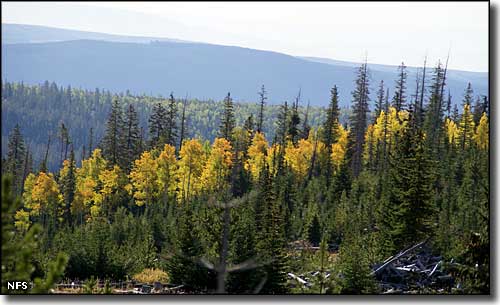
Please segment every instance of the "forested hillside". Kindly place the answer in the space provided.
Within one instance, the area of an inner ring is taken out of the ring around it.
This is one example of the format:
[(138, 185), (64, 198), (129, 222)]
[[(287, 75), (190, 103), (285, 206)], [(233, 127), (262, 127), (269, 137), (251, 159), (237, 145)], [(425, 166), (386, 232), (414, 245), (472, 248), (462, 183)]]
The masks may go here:
[[(347, 120), (341, 117), (339, 94), (341, 87), (331, 86), (328, 108), (305, 108), (298, 98), (274, 108), (268, 105), (264, 88), (255, 90), (257, 103), (235, 104), (230, 93), (224, 94), (221, 102), (186, 101), (173, 95), (164, 99), (59, 88), (55, 85), (30, 86), (6, 82), (2, 88), (2, 126), (9, 130), (5, 157), (2, 161), (2, 175), (10, 177), (13, 192), (5, 192), (2, 199), (18, 195), (23, 201), (18, 207), (2, 210), (3, 236), (14, 236), (7, 243), (11, 248), (38, 232), (40, 239), (25, 246), (34, 251), (27, 257), (34, 271), (22, 273), (21, 278), (54, 278), (54, 273), (68, 281), (83, 280), (85, 293), (111, 292), (109, 282), (134, 278), (141, 282), (166, 282), (188, 293), (253, 293), (268, 294), (313, 293), (321, 294), (428, 293), (488, 294), (490, 290), (489, 259), (489, 197), (489, 99), (474, 92), (470, 84), (464, 87), (460, 109), (452, 107), (447, 93), (445, 68), (439, 63), (419, 85), (414, 96), (407, 89), (406, 67), (400, 66), (394, 92), (388, 94), (384, 83), (370, 83), (368, 65), (362, 64), (357, 70)], [(422, 241), (438, 261), (417, 275), (403, 276), (418, 266), (389, 267), (390, 277), (377, 272), (388, 264), (386, 259)], [(63, 160), (61, 168), (48, 168), (48, 156), (38, 165), (32, 161), (33, 148), (43, 151), (43, 142), (55, 147), (48, 152), (55, 162)], [(106, 288), (96, 288), (95, 278), (107, 280)], [(77, 162), (76, 150), (86, 148), (83, 161)], [(17, 270), (12, 263), (6, 265), (9, 272)]]
[[(154, 106), (160, 103), (164, 106), (168, 104), (168, 97), (134, 96), (127, 92), (117, 94), (97, 89), (91, 91), (68, 87), (63, 87), (47, 81), (39, 85), (28, 85), (21, 83), (13, 83), (7, 82), (2, 84), (2, 149), (4, 156), (7, 151), (7, 141), (8, 135), (18, 123), (22, 131), (29, 151), (33, 158), (34, 166), (38, 167), (40, 163), (45, 157), (50, 136), (50, 142), (46, 165), (52, 170), (58, 170), (62, 163), (63, 157), (61, 153), (62, 133), (66, 132), (74, 150), (76, 159), (79, 163), (84, 153), (88, 156), (90, 150), (98, 145), (103, 136), (105, 130), (104, 126), (114, 97), (118, 99), (121, 105), (132, 105), (137, 113), (138, 117), (138, 122), (144, 142), (149, 137), (148, 130), (148, 121)], [(212, 142), (216, 136), (223, 107), (222, 100), (225, 95), (222, 91), (220, 101), (201, 101), (178, 96), (174, 96), (177, 108), (181, 113), (186, 100), (185, 115), (185, 136), (189, 138), (198, 138)], [(313, 126), (317, 126), (325, 119), (324, 108), (311, 106), (307, 109), (307, 102), (300, 99), (299, 92), (296, 93), (300, 103), (299, 110), (300, 115), (303, 121), (307, 112), (307, 123)], [(279, 105), (268, 105), (264, 110), (263, 130), (272, 139), (276, 126), (276, 120), (279, 110)], [(258, 103), (235, 103), (235, 115), (236, 123), (240, 125), (252, 114), (255, 119), (258, 112)], [(344, 109), (340, 121), (346, 125), (348, 109)], [(255, 100), (259, 99), (258, 93), (260, 88), (255, 88)], [(63, 149), (66, 157), (69, 151)]]

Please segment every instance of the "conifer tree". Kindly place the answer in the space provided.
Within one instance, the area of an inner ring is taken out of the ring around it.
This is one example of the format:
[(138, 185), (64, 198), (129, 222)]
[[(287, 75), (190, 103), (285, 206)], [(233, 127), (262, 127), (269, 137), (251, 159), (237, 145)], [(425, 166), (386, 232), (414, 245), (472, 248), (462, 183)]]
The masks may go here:
[(159, 101), (153, 108), (151, 116), (149, 119), (149, 131), (150, 137), (149, 135), (150, 141), (149, 145), (151, 148), (162, 147), (166, 142), (166, 135), (167, 121), (168, 115), (167, 111)]
[(171, 92), (168, 105), (168, 107), (166, 125), (166, 144), (169, 144), (176, 148), (177, 135), (178, 137), (177, 130), (177, 124), (176, 120), (177, 114), (177, 104), (175, 99), (172, 92)]
[(64, 212), (63, 217), (66, 224), (70, 225), (72, 224), (71, 213), (71, 206), (73, 202), (75, 196), (76, 186), (76, 165), (73, 147), (71, 147), (70, 155), (70, 159), (63, 162), (63, 167), (60, 172), (60, 187), (64, 200)]
[(407, 76), (406, 67), (403, 62), (398, 68), (398, 78), (396, 82), (395, 89), (395, 94), (393, 98), (392, 105), (397, 111), (398, 112), (405, 109), (406, 105), (406, 82)]
[(375, 122), (382, 111), (384, 111), (384, 101), (385, 97), (384, 95), (385, 91), (384, 86), (384, 82), (385, 81), (381, 80), (378, 91), (377, 92), (377, 98), (374, 111), (374, 122)]
[(369, 111), (369, 87), (368, 72), (366, 62), (358, 68), (358, 74), (355, 82), (356, 86), (355, 90), (352, 93), (353, 102), (352, 111), (352, 115), (350, 118), (351, 126), (351, 131), (349, 135), (349, 150), (350, 163), (353, 176), (357, 177), (361, 171), (362, 165), (362, 156), (364, 143), (365, 133), (367, 126), (367, 114)]
[(298, 108), (300, 100), (300, 95), (301, 93), (299, 89), (299, 92), (296, 98), (294, 104), (293, 102), (292, 107), (290, 115), (290, 120), (288, 126), (288, 134), (293, 144), (296, 145), (299, 138), (299, 129), (300, 119), (298, 111)]
[(108, 162), (108, 166), (112, 167), (113, 166), (122, 164), (123, 154), (123, 138), (124, 126), (123, 115), (122, 110), (117, 97), (114, 97), (110, 114), (109, 114), (107, 123), (106, 124), (106, 131), (104, 136), (102, 140), (102, 147), (103, 155)]
[(224, 100), (224, 107), (221, 122), (219, 133), (220, 137), (230, 141), (232, 140), (232, 132), (235, 126), (234, 107), (231, 96), (229, 91), (228, 93)]
[[(432, 201), (434, 174), (435, 164), (430, 160), (428, 149), (425, 145), (423, 131), (407, 126), (403, 133), (391, 166), (388, 184), (389, 188), (388, 193), (388, 197), (385, 201), (386, 206), (382, 206), (383, 212), (383, 222), (382, 226), (385, 233), (390, 234), (387, 238), (399, 247), (404, 246), (408, 246), (416, 240), (419, 240), (429, 236), (432, 231), (432, 224), (431, 224), (434, 207)], [(398, 249), (386, 249), (390, 252)]]
[(327, 116), (325, 121), (323, 124), (323, 134), (322, 139), (329, 153), (331, 153), (331, 147), (333, 143), (337, 142), (339, 134), (338, 127), (339, 129), (339, 114), (340, 112), (338, 104), (339, 104), (338, 97), (338, 92), (337, 87), (335, 84), (331, 91), (331, 98), (329, 106), (327, 110)]
[(13, 193), (18, 195), (22, 192), (23, 174), (24, 164), (26, 156), (25, 143), (18, 124), (16, 124), (9, 137), (7, 157), (5, 167), (5, 172), (11, 175), (13, 180), (12, 187)]
[(135, 109), (132, 104), (128, 105), (125, 115), (125, 123), (124, 121), (125, 128), (124, 137), (122, 145), (124, 149), (123, 153), (123, 164), (121, 164), (121, 167), (129, 171), (133, 163), (139, 156), (141, 152), (140, 141), (140, 132), (138, 115)]
[(261, 90), (258, 94), (259, 94), (260, 102), (259, 107), (259, 114), (257, 124), (257, 132), (262, 132), (263, 130), (264, 114), (265, 100), (267, 99), (266, 92), (264, 85), (262, 85)]

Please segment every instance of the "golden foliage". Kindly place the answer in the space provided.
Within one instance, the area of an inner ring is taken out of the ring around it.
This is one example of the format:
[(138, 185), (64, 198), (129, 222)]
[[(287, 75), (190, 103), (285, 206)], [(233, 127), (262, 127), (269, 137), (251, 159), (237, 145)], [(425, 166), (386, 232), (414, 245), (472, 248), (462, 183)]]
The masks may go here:
[(448, 141), (450, 144), (454, 144), (455, 146), (458, 142), (459, 136), (459, 129), (455, 122), (452, 120), (448, 118), (445, 121), (445, 128), (447, 133)]
[(174, 194), (177, 186), (177, 162), (175, 152), (175, 147), (165, 143), (164, 149), (160, 153), (159, 157), (157, 158), (158, 170), (157, 177), (158, 175), (158, 182), (157, 180), (159, 194)]
[(231, 143), (224, 138), (216, 138), (212, 146), (209, 157), (203, 170), (202, 177), (203, 188), (214, 191), (223, 189), (224, 185), (227, 185), (226, 181), (230, 174), (233, 156)]
[(257, 132), (254, 136), (251, 144), (248, 149), (248, 158), (245, 164), (245, 169), (249, 171), (253, 180), (256, 181), (259, 177), (262, 169), (265, 164), (266, 158), (266, 154), (268, 147), (268, 143), (263, 133)]
[(338, 132), (339, 136), (338, 140), (336, 143), (332, 144), (332, 151), (331, 155), (332, 163), (334, 170), (336, 170), (342, 165), (347, 150), (348, 138), (349, 131), (345, 129), (344, 128), (343, 126), (339, 124)]
[(129, 175), (131, 182), (133, 192), (133, 196), (135, 200), (135, 204), (139, 206), (146, 204), (150, 204), (152, 201), (154, 196), (158, 189), (157, 185), (158, 175), (157, 177), (158, 169), (158, 165), (157, 160), (153, 158), (151, 152), (147, 151), (142, 153), (140, 158), (134, 162), (134, 165)]
[(200, 179), (205, 161), (205, 152), (200, 141), (197, 139), (191, 139), (184, 142), (181, 150), (178, 170), (178, 174), (180, 178), (179, 185), (180, 194), (179, 199), (189, 198), (190, 194), (197, 194), (201, 187)]
[(489, 125), (488, 118), (486, 114), (487, 113), (483, 113), (481, 117), (480, 121), (477, 127), (476, 132), (474, 136), (474, 139), (477, 145), (480, 149), (488, 150), (489, 146)]
[(146, 268), (139, 273), (135, 274), (132, 278), (137, 281), (141, 283), (152, 283), (157, 282), (166, 283), (169, 281), (169, 277), (167, 273), (164, 271), (160, 269), (152, 268)]

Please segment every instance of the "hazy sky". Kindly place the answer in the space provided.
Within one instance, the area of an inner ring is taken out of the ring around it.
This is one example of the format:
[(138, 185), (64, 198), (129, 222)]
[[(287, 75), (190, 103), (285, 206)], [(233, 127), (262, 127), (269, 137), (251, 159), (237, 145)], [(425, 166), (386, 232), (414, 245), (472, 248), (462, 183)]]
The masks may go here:
[(360, 62), (367, 54), (368, 62), (397, 65), (402, 61), (411, 66), (421, 65), (426, 54), (431, 65), (439, 59), (444, 61), (451, 48), (449, 67), (456, 69), (475, 71), (488, 71), (488, 2), (372, 2), (235, 2), (231, 3), (215, 2), (106, 2), (100, 3), (2, 2), (2, 22), (42, 25), (117, 34), (165, 37), (275, 51), (293, 55), (323, 57)]

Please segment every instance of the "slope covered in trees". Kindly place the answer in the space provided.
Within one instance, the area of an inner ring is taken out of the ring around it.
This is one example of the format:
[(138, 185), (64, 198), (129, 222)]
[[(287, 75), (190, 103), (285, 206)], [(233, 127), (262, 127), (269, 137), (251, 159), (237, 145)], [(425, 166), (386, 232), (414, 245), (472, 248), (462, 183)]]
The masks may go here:
[[(358, 70), (349, 123), (344, 126), (340, 117), (338, 89), (335, 85), (330, 92), (330, 104), (321, 117), (299, 112), (298, 98), (275, 109), (275, 117), (269, 118), (269, 107), (261, 97), (265, 110), (261, 115), (261, 104), (254, 104), (243, 118), (229, 92), (222, 103), (171, 103), (152, 100), (148, 122), (149, 138), (137, 122), (143, 111), (142, 104), (127, 102), (134, 96), (109, 97), (108, 107), (98, 109), (104, 122), (94, 134), (103, 134), (88, 149), (81, 162), (75, 162), (74, 145), (67, 132), (71, 128), (56, 125), (57, 143), (63, 166), (55, 170), (33, 166), (21, 128), (15, 128), (9, 136), (2, 174), (10, 176), (17, 185), (13, 192), (22, 198), (22, 205), (11, 215), (9, 231), (25, 237), (34, 226), (41, 227), (40, 242), (34, 251), (37, 272), (44, 275), (58, 253), (66, 253), (68, 260), (64, 273), (65, 278), (90, 280), (95, 277), (122, 280), (151, 267), (166, 270), (171, 284), (181, 285), (190, 293), (333, 293), (356, 294), (386, 292), (371, 271), (387, 258), (421, 240), (428, 240), (432, 249), (442, 257), (440, 272), (453, 275), (455, 284), (436, 289), (431, 286), (404, 286), (413, 293), (489, 293), (489, 100), (475, 95), (471, 85), (464, 88), (462, 111), (452, 112), (445, 101), (446, 69), (438, 65), (430, 76), (425, 100), (405, 99), (403, 72), (397, 82), (400, 90), (388, 98), (382, 83), (375, 98), (369, 89), (369, 67), (364, 63)], [(220, 106), (217, 123), (209, 131), (214, 137), (201, 137), (192, 131), (194, 124), (185, 124), (183, 108), (188, 105)], [(304, 274), (318, 271), (313, 285), (303, 285), (289, 274)], [(85, 97), (84, 107), (92, 107), (92, 94), (71, 90), (71, 99), (79, 92)], [(21, 85), (8, 83), (3, 90), (14, 96)], [(378, 100), (376, 115), (371, 115), (368, 99)], [(44, 86), (22, 89), (37, 96)], [(58, 97), (45, 95), (48, 101)], [(414, 111), (421, 101), (421, 111)], [(19, 98), (11, 107), (25, 99)]]

